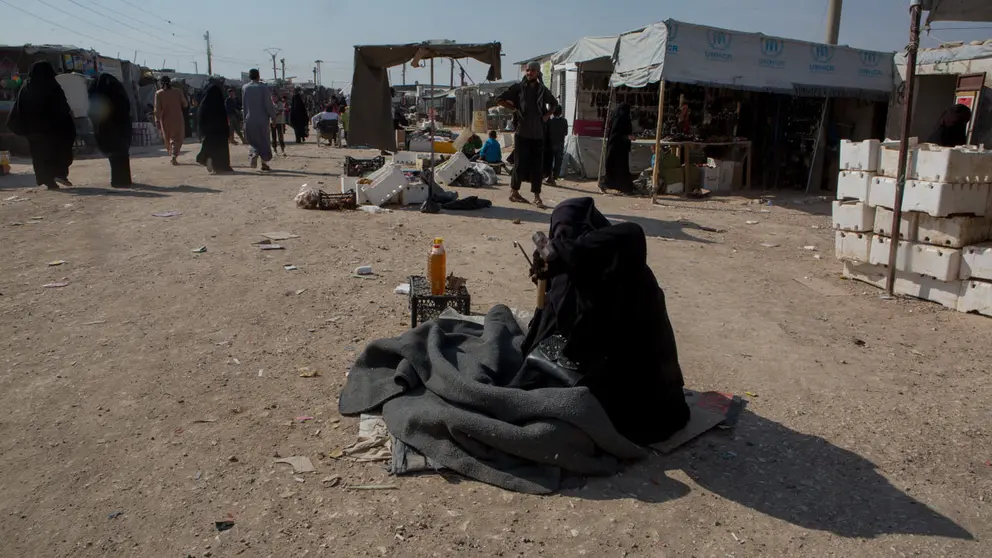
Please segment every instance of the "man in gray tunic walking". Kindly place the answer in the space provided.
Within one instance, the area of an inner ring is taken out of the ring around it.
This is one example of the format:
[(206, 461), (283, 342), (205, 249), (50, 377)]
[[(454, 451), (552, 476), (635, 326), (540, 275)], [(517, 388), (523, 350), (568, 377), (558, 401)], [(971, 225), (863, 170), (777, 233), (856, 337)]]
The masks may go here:
[(270, 122), (275, 120), (276, 115), (268, 86), (260, 82), (259, 69), (250, 69), (249, 76), (251, 81), (243, 86), (242, 97), (242, 102), (244, 114), (244, 133), (250, 148), (250, 168), (257, 168), (258, 158), (262, 159), (261, 171), (267, 171), (271, 170), (267, 163), (272, 159), (272, 150), (270, 142)]

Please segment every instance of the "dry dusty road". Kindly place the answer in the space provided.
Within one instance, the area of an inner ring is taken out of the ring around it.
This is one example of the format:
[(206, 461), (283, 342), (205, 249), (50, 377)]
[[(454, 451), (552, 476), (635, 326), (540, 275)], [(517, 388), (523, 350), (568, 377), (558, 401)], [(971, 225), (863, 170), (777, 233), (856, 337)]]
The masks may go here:
[[(431, 237), (446, 237), (450, 269), (468, 278), (475, 312), (499, 302), (526, 309), (535, 299), (522, 259), (511, 243), (547, 226), (548, 212), (508, 204), (506, 185), (481, 192), (497, 204), (486, 211), (424, 215), (412, 209), (385, 214), (312, 212), (295, 209), (292, 199), (302, 182), (336, 185), (344, 151), (293, 145), (270, 176), (248, 170), (244, 147), (231, 148), (238, 174), (211, 177), (186, 154), (174, 168), (158, 150), (134, 158), (135, 189), (111, 191), (105, 160), (77, 160), (70, 175), (77, 187), (59, 191), (36, 190), (24, 160), (0, 184), (0, 556), (596, 556), (782, 556), (992, 556), (992, 444), (989, 409), (992, 321), (913, 301), (881, 301), (873, 288), (843, 281), (833, 255), (828, 202), (778, 198), (771, 207), (739, 197), (698, 202), (596, 197), (605, 214), (642, 223), (649, 236), (649, 260), (667, 294), (687, 382), (692, 388), (755, 394), (737, 429), (709, 434), (670, 456), (655, 456), (614, 478), (590, 479), (584, 487), (546, 498), (514, 494), (473, 482), (433, 475), (391, 480), (378, 465), (355, 464), (326, 457), (355, 439), (356, 421), (337, 414), (337, 399), (350, 364), (366, 342), (408, 328), (407, 303), (392, 290), (411, 273), (421, 273)], [(264, 252), (252, 245), (267, 230), (297, 233), (282, 252)], [(309, 455), (318, 473), (302, 477), (273, 462), (276, 456)], [(847, 293), (829, 298), (793, 280), (819, 277)], [(568, 183), (545, 194), (549, 203), (589, 192), (591, 188)], [(351, 491), (344, 484), (396, 482), (397, 491)], [(360, 263), (374, 266), (377, 278), (356, 280), (351, 273)], [(299, 367), (316, 368), (321, 377), (300, 378)], [(234, 528), (218, 534), (215, 521), (233, 520)], [(332, 488), (320, 480), (336, 474), (343, 482)]]

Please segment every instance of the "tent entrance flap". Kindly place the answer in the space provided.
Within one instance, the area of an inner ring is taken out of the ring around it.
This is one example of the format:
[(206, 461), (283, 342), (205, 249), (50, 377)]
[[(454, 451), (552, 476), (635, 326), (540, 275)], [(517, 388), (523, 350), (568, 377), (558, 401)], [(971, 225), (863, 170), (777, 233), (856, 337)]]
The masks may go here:
[(992, 22), (992, 3), (988, 0), (923, 0), (923, 10), (929, 10), (927, 23), (939, 21)]
[(380, 45), (356, 46), (352, 90), (352, 102), (350, 107), (349, 144), (392, 151), (396, 149), (388, 71), (390, 67), (440, 58), (460, 59), (471, 58), (489, 65), (486, 81), (495, 81), (501, 79), (501, 46), (499, 42), (479, 44), (438, 43), (427, 42), (397, 45)]

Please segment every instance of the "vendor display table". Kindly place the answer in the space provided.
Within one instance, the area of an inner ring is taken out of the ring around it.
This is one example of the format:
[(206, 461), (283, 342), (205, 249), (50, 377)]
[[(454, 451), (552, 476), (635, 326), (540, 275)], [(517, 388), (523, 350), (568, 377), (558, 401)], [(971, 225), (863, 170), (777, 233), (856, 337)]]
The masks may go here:
[[(668, 141), (662, 140), (659, 145), (674, 147), (678, 150), (677, 155), (681, 157), (683, 168), (683, 182), (686, 186), (683, 190), (683, 196), (688, 195), (688, 153), (691, 148), (698, 148), (728, 146), (741, 146), (745, 148), (745, 189), (750, 191), (751, 185), (752, 142), (746, 140), (726, 142)], [(657, 143), (655, 139), (639, 139), (631, 142), (636, 145), (648, 145), (653, 146)], [(653, 184), (652, 189), (652, 204), (656, 198), (657, 188)], [(656, 162), (660, 162), (660, 157), (656, 155)]]

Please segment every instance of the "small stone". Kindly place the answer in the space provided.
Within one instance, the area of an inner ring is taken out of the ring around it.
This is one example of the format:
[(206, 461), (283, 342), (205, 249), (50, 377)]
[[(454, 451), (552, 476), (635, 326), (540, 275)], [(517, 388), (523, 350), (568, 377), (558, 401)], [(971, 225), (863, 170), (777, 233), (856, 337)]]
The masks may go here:
[(229, 463), (230, 462), (235, 463), (239, 462), (239, 460), (236, 456), (232, 455), (228, 458)]

